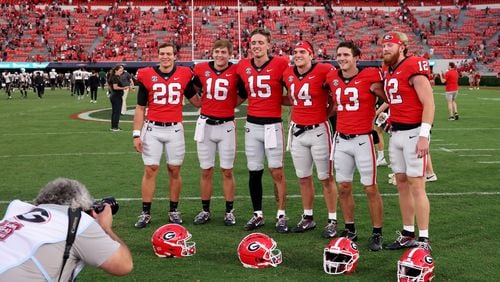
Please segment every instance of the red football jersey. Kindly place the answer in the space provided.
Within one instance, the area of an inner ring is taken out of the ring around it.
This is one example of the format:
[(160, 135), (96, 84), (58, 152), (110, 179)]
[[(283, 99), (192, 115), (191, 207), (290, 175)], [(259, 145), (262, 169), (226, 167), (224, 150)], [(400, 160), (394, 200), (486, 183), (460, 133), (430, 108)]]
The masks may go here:
[(191, 69), (189, 67), (181, 66), (176, 66), (171, 73), (162, 73), (158, 67), (147, 67), (138, 70), (137, 77), (137, 81), (143, 85), (148, 91), (148, 109), (146, 118), (149, 120), (163, 122), (182, 122), (182, 111), (183, 97), (186, 90), (193, 77)]
[(376, 96), (370, 90), (371, 84), (384, 81), (380, 72), (377, 68), (365, 68), (355, 76), (348, 79), (343, 78), (340, 70), (335, 70), (330, 72), (327, 77), (328, 84), (335, 98), (335, 103), (337, 114), (337, 118), (336, 131), (346, 134), (362, 134), (371, 132), (373, 129), (373, 122), (375, 115)]
[(203, 92), (201, 110), (201, 114), (207, 116), (221, 118), (225, 118), (234, 117), (234, 109), (237, 103), (238, 87), (241, 81), (236, 71), (237, 69), (237, 64), (232, 64), (222, 71), (217, 71), (213, 66), (213, 62), (206, 62), (195, 65), (194, 70), (194, 80), (196, 85), (199, 80)]
[(414, 124), (421, 123), (422, 119), (423, 106), (420, 101), (414, 88), (409, 83), (409, 79), (416, 75), (423, 75), (430, 79), (430, 67), (428, 61), (423, 58), (415, 56), (406, 57), (395, 69), (393, 69), (383, 65), (384, 89), (389, 101), (389, 106), (391, 114), (390, 121), (405, 124)]
[(323, 63), (312, 64), (312, 68), (307, 72), (303, 74), (298, 74), (296, 67), (292, 66), (288, 67), (283, 74), (283, 79), (288, 91), (288, 95), (292, 102), (292, 108), (291, 119), (294, 123), (302, 125), (310, 125), (324, 123), (327, 119), (328, 111), (328, 102), (329, 92), (325, 83), (327, 75), (334, 68), (331, 64)]
[(458, 83), (459, 79), (459, 75), (456, 69), (455, 70), (454, 68), (447, 71), (444, 77), (446, 80), (445, 85), (446, 83), (445, 90), (446, 91), (457, 91), (459, 88)]
[(244, 83), (248, 96), (248, 108), (247, 112), (249, 116), (268, 118), (281, 118), (281, 107), (283, 92), (282, 76), (284, 71), (288, 66), (288, 60), (283, 57), (273, 57), (261, 67), (255, 67), (252, 59), (245, 59), (239, 62), (237, 71)]

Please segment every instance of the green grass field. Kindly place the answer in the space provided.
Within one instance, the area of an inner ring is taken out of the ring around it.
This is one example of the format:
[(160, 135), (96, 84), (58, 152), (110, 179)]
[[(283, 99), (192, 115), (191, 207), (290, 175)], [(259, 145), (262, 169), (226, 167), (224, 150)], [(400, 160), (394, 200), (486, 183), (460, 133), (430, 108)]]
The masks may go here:
[[(132, 227), (141, 208), (140, 185), (142, 174), (142, 158), (132, 149), (131, 122), (121, 122), (122, 132), (110, 132), (110, 121), (87, 121), (73, 118), (76, 113), (98, 110), (92, 117), (108, 119), (110, 103), (100, 89), (98, 104), (90, 104), (88, 99), (79, 102), (65, 90), (47, 90), (44, 99), (39, 99), (31, 92), (28, 99), (20, 99), (17, 91), (9, 101), (2, 90), (0, 98), (1, 141), (0, 152), (0, 218), (4, 213), (8, 202), (14, 199), (30, 201), (47, 182), (59, 176), (77, 179), (84, 182), (96, 199), (111, 195), (119, 199), (120, 209), (114, 220), (114, 231), (126, 241), (133, 254), (135, 266), (132, 274), (122, 278), (112, 277), (88, 266), (79, 276), (78, 281), (101, 281), (113, 279), (129, 281), (236, 281), (324, 281), (334, 279), (349, 281), (394, 281), (396, 277), (396, 263), (403, 251), (368, 252), (367, 243), (371, 230), (366, 198), (359, 184), (355, 184), (356, 220), (359, 236), (360, 258), (356, 273), (352, 275), (332, 277), (324, 273), (322, 263), (323, 249), (329, 242), (321, 237), (321, 231), (326, 221), (326, 211), (319, 186), (316, 186), (315, 218), (318, 224), (317, 230), (302, 234), (279, 234), (274, 231), (275, 204), (270, 176), (266, 171), (264, 178), (264, 212), (268, 222), (260, 231), (274, 238), (283, 254), (283, 263), (277, 268), (253, 270), (243, 268), (238, 260), (236, 249), (239, 242), (248, 232), (243, 230), (243, 225), (251, 215), (251, 206), (248, 194), (246, 162), (243, 139), (243, 120), (238, 121), (238, 152), (235, 168), (237, 187), (235, 204), (237, 225), (229, 228), (223, 225), (224, 204), (219, 171), (215, 175), (214, 198), (212, 202), (213, 219), (208, 225), (194, 227), (192, 220), (201, 208), (199, 197), (199, 167), (193, 139), (195, 124), (186, 122), (186, 156), (182, 171), (183, 181), (182, 199), (179, 206), (185, 222), (184, 226), (192, 233), (197, 246), (197, 255), (181, 259), (160, 259), (155, 256), (151, 247), (150, 238), (155, 229), (167, 222), (168, 194), (165, 165), (157, 180), (157, 198), (153, 205), (153, 223), (146, 229), (138, 230)], [(435, 87), (436, 113), (431, 146), (434, 168), (440, 180), (427, 185), (431, 206), (431, 221), (430, 232), (435, 262), (435, 281), (498, 281), (500, 274), (499, 250), (500, 180), (500, 90), (491, 88), (471, 91), (462, 86), (458, 99), (460, 115), (460, 121), (448, 121), (443, 87)], [(395, 186), (387, 183), (389, 168), (383, 166), (379, 171), (378, 180), (384, 203), (384, 235), (386, 244), (395, 238), (395, 231), (402, 228)], [(288, 190), (287, 214), (292, 225), (297, 222), (302, 212), (298, 186), (290, 155), (287, 152), (285, 161)], [(131, 94), (128, 100), (131, 110), (135, 102), (135, 95)], [(339, 209), (339, 229), (343, 228), (342, 216)], [(133, 116), (125, 116), (124, 120), (131, 120)]]

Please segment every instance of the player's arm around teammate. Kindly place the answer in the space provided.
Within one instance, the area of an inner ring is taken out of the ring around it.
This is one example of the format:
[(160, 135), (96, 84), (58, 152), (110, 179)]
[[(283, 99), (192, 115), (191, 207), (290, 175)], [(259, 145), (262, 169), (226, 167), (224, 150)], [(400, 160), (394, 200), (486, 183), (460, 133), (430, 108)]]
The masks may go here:
[(241, 60), (238, 64), (238, 73), (245, 85), (248, 95), (247, 120), (245, 126), (245, 151), (249, 173), (249, 187), (253, 210), (253, 216), (245, 226), (245, 230), (253, 230), (264, 225), (264, 219), (262, 205), (263, 192), (262, 181), (265, 158), (273, 180), (277, 202), (276, 227), (277, 232), (283, 233), (288, 232), (288, 227), (285, 212), (287, 187), (284, 172), (283, 160), (284, 152), (284, 139), (282, 119), (282, 110), (281, 106), (283, 94), (282, 76), (284, 71), (288, 66), (288, 59), (281, 57), (269, 57), (269, 51), (271, 47), (271, 35), (269, 31), (260, 27), (251, 32), (250, 41), (250, 48), (253, 58)]
[(144, 172), (142, 180), (142, 212), (135, 225), (136, 228), (144, 228), (150, 223), (151, 219), (150, 211), (156, 185), (156, 179), (162, 155), (165, 154), (169, 179), (170, 199), (170, 207), (168, 215), (168, 222), (180, 224), (183, 222), (180, 213), (177, 209), (180, 196), (182, 182), (180, 172), (185, 152), (184, 129), (182, 123), (182, 103), (184, 95), (195, 107), (199, 99), (192, 85), (192, 72), (190, 68), (175, 65), (177, 51), (175, 45), (168, 43), (163, 43), (158, 47), (159, 67), (149, 67), (138, 70), (137, 78), (139, 87), (136, 110), (134, 118), (133, 143), (136, 150), (141, 153), (144, 164)]
[[(383, 47), (384, 65), (383, 70), (385, 91), (388, 98), (391, 117), (392, 134), (389, 143), (389, 149), (391, 161), (391, 168), (396, 176), (400, 208), (403, 224), (403, 229), (396, 240), (387, 246), (388, 249), (399, 249), (419, 245), (430, 250), (429, 235), (429, 223), (430, 207), (425, 188), (425, 170), (429, 149), (430, 131), (434, 117), (435, 108), (431, 85), (429, 81), (430, 71), (429, 63), (426, 59), (414, 56), (408, 56), (408, 37), (402, 32), (390, 32), (384, 36), (382, 41)], [(419, 231), (418, 243), (415, 239), (415, 218)]]
[(332, 174), (332, 162), (329, 157), (331, 148), (331, 131), (327, 119), (331, 102), (330, 96), (325, 82), (327, 74), (333, 68), (331, 64), (313, 63), (314, 52), (311, 44), (306, 41), (301, 41), (295, 46), (293, 59), (296, 66), (290, 66), (284, 73), (283, 78), (292, 106), (291, 123), (289, 129), (288, 142), (300, 188), (302, 198), (303, 212), (301, 220), (293, 227), (292, 232), (302, 232), (314, 229), (316, 225), (313, 215), (314, 189), (312, 174), (315, 165), (318, 178), (322, 184), (324, 198), (328, 212), (328, 220), (322, 234), (326, 238), (333, 238), (336, 234), (336, 215), (337, 193), (336, 186)]
[(377, 170), (375, 152), (372, 131), (375, 114), (375, 105), (377, 97), (384, 99), (381, 72), (375, 68), (368, 68), (361, 70), (356, 66), (361, 54), (360, 49), (351, 40), (339, 44), (336, 49), (336, 57), (340, 70), (331, 71), (327, 78), (330, 88), (335, 96), (337, 115), (337, 132), (334, 138), (335, 143), (333, 152), (336, 175), (336, 179), (339, 183), (339, 201), (343, 213), (345, 229), (340, 236), (347, 237), (354, 241), (358, 239), (355, 223), (355, 205), (352, 191), (354, 170), (359, 170), (361, 181), (368, 199), (368, 203), (373, 229), (369, 244), (369, 248), (374, 251), (382, 249), (382, 229), (383, 205), (376, 181), (376, 174)]
[(194, 224), (204, 224), (211, 219), (210, 203), (213, 190), (213, 175), (216, 153), (219, 152), (219, 157), (222, 174), (222, 183), (226, 204), (224, 219), (226, 225), (234, 225), (236, 221), (233, 211), (235, 184), (233, 172), (233, 167), (236, 154), (236, 130), (234, 118), (234, 108), (246, 98), (246, 93), (240, 78), (236, 72), (237, 66), (229, 61), (233, 48), (232, 43), (227, 40), (217, 40), (214, 44), (212, 50), (213, 61), (197, 64), (194, 69), (194, 86), (202, 92), (200, 116), (197, 121), (194, 139), (197, 143), (197, 151), (201, 169), (200, 187), (202, 210), (194, 219)]

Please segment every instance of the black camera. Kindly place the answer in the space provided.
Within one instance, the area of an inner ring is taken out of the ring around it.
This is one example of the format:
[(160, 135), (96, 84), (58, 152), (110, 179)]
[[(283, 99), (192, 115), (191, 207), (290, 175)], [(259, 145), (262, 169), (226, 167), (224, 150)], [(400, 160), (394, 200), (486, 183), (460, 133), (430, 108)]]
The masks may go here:
[(98, 200), (93, 203), (92, 209), (97, 213), (99, 213), (103, 211), (106, 203), (109, 204), (112, 210), (112, 213), (113, 215), (117, 213), (119, 209), (119, 207), (118, 203), (114, 197), (110, 196), (111, 197), (106, 197), (101, 200)]

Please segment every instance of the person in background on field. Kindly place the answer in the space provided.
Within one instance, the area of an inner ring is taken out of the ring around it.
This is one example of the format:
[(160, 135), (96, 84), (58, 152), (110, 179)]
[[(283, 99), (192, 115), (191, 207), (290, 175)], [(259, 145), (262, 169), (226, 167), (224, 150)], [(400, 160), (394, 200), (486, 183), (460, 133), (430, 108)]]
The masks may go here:
[(144, 168), (141, 186), (142, 200), (142, 210), (134, 227), (143, 228), (151, 223), (151, 207), (156, 186), (156, 177), (159, 170), (161, 157), (165, 154), (169, 181), (170, 199), (168, 217), (169, 223), (182, 224), (183, 221), (178, 207), (182, 185), (181, 168), (185, 153), (185, 144), (182, 111), (182, 107), (184, 96), (196, 107), (201, 106), (201, 100), (192, 84), (193, 73), (189, 67), (175, 65), (177, 50), (176, 45), (169, 43), (162, 43), (158, 47), (159, 66), (139, 69), (137, 73), (137, 80), (139, 87), (133, 127), (133, 143), (136, 151), (142, 153)]
[(101, 68), (98, 74), (101, 88), (104, 89), (106, 82), (107, 73)]
[(474, 88), (474, 73), (475, 73), (473, 69), (471, 69), (467, 74), (468, 79), (469, 83), (469, 90), (473, 90)]
[[(382, 69), (385, 91), (389, 104), (392, 133), (389, 143), (389, 148), (391, 167), (396, 177), (400, 208), (403, 224), (403, 230), (398, 233), (397, 239), (385, 247), (392, 250), (410, 247), (419, 246), (430, 250), (429, 229), (430, 206), (425, 187), (425, 172), (430, 140), (430, 132), (434, 118), (435, 107), (431, 84), (429, 80), (430, 72), (429, 63), (426, 59), (408, 54), (408, 38), (406, 34), (397, 31), (385, 34), (382, 39), (384, 65)], [(417, 242), (415, 234), (415, 218), (419, 231), (419, 236)]]
[(385, 143), (383, 134), (385, 130), (384, 130), (387, 126), (387, 121), (389, 117), (389, 113), (388, 106), (382, 99), (377, 99), (376, 106), (376, 112), (375, 116), (376, 118), (374, 122), (374, 129), (378, 136), (378, 143), (374, 144), (377, 150), (377, 157), (376, 166), (387, 166), (388, 163), (385, 157), (385, 151), (384, 153)]
[(236, 224), (236, 220), (233, 212), (234, 204), (235, 182), (233, 172), (233, 167), (236, 154), (236, 125), (234, 120), (235, 112), (234, 108), (247, 98), (246, 91), (242, 82), (236, 72), (237, 65), (229, 62), (233, 49), (232, 43), (227, 40), (217, 40), (212, 47), (212, 55), (213, 61), (200, 63), (194, 66), (194, 86), (202, 92), (200, 116), (197, 121), (194, 139), (197, 143), (197, 151), (201, 169), (200, 182), (200, 187), (202, 210), (194, 219), (194, 224), (203, 224), (211, 219), (210, 203), (213, 189), (213, 173), (216, 154), (219, 153), (219, 159), (222, 172), (222, 184), (224, 195), (226, 201), (225, 206), (224, 223), (228, 226)]
[(130, 89), (133, 89), (134, 85), (134, 83), (133, 78), (131, 74), (125, 70), (124, 71), (120, 77), (121, 83), (123, 86), (127, 86), (129, 87), (125, 89), (124, 92), (122, 99), (123, 99), (122, 103), (121, 112), (122, 115), (126, 113), (127, 109), (127, 99)]
[(443, 73), (440, 73), (440, 78), (442, 82), (446, 84), (445, 89), (445, 93), (447, 101), (449, 116), (448, 121), (454, 121), (459, 119), (459, 115), (458, 113), (456, 99), (458, 95), (458, 91), (459, 87), (458, 82), (459, 78), (459, 74), (456, 68), (455, 63), (451, 62), (449, 64), (448, 70), (443, 76)]
[(473, 77), (473, 87), (477, 90), (479, 90), (480, 81), (481, 79), (481, 75), (479, 71), (475, 71)]
[(96, 70), (92, 70), (92, 72), (89, 78), (89, 82), (90, 94), (91, 98), (90, 103), (97, 103), (97, 94), (98, 88), (100, 84), (99, 78), (97, 73)]
[[(84, 87), (84, 91), (87, 96), (89, 96), (90, 91), (89, 86), (89, 78), (91, 74), (92, 73), (86, 70), (84, 68), (82, 72), (83, 77)], [(82, 98), (83, 100), (83, 97)]]
[(3, 81), (5, 84), (5, 89), (7, 96), (8, 94), (8, 99), (12, 99), (12, 80), (12, 76), (9, 71), (4, 71), (2, 74)]
[(34, 85), (36, 89), (37, 94), (40, 99), (43, 97), (45, 89), (45, 80), (43, 76), (43, 72), (41, 71), (36, 71), (35, 74), (34, 81)]
[[(112, 212), (110, 207), (107, 203), (101, 212), (97, 213), (93, 208), (93, 200), (86, 187), (80, 181), (64, 178), (57, 178), (42, 188), (34, 201), (34, 205), (17, 200), (12, 201), (9, 205), (4, 217), (0, 222), (1, 239), (0, 250), (1, 255), (0, 264), (0, 281), (74, 281), (79, 273), (85, 265), (97, 267), (112, 275), (122, 276), (131, 272), (133, 268), (132, 256), (127, 246), (114, 232), (112, 228)], [(75, 233), (75, 239), (72, 245), (67, 244), (67, 239), (69, 227), (69, 211), (73, 211), (75, 220), (79, 218)], [(64, 262), (63, 257), (65, 250), (69, 246), (68, 259)]]
[(24, 68), (21, 68), (19, 76), (19, 87), (22, 99), (23, 98), (27, 98), (27, 94), (30, 83), (31, 77), (29, 73), (28, 74)]
[(57, 83), (57, 78), (58, 74), (55, 69), (50, 69), (52, 70), (48, 73), (50, 85), (51, 86), (51, 90), (55, 90)]
[(119, 122), (121, 113), (122, 101), (123, 93), (126, 88), (127, 90), (129, 86), (123, 86), (120, 77), (124, 70), (123, 65), (117, 65), (110, 70), (108, 78), (108, 83), (110, 92), (110, 96), (109, 98), (112, 106), (111, 121), (111, 131), (119, 131), (123, 130), (119, 127)]
[(79, 68), (73, 72), (72, 78), (73, 80), (72, 95), (76, 94), (78, 100), (82, 100), (84, 95), (85, 87), (83, 76), (84, 71), (83, 68)]
[(336, 172), (336, 179), (339, 184), (339, 200), (346, 227), (339, 237), (347, 237), (353, 241), (358, 239), (355, 223), (355, 204), (353, 196), (353, 178), (355, 170), (359, 171), (361, 183), (368, 199), (368, 205), (372, 223), (372, 232), (369, 242), (369, 249), (373, 251), (381, 250), (383, 242), (382, 230), (383, 220), (383, 204), (376, 180), (377, 172), (377, 160), (374, 145), (378, 136), (373, 130), (373, 123), (376, 112), (375, 106), (378, 99), (384, 101), (386, 97), (383, 89), (383, 78), (378, 68), (365, 68), (361, 70), (357, 66), (361, 53), (359, 47), (351, 41), (343, 41), (336, 47), (336, 60), (339, 66), (339, 70), (332, 70), (327, 77), (327, 81), (335, 98), (334, 103), (337, 114), (337, 132), (334, 138), (333, 158)]
[(253, 216), (245, 226), (245, 230), (253, 230), (264, 225), (264, 219), (262, 206), (263, 190), (262, 180), (264, 169), (264, 159), (266, 159), (274, 183), (275, 193), (277, 199), (276, 230), (280, 233), (288, 233), (288, 226), (285, 211), (287, 186), (284, 171), (283, 159), (284, 155), (284, 139), (282, 117), (282, 104), (284, 99), (289, 99), (283, 93), (282, 76), (283, 72), (288, 66), (288, 59), (281, 57), (273, 57), (269, 55), (271, 47), (271, 33), (263, 28), (257, 28), (250, 33), (250, 47), (252, 58), (241, 60), (238, 64), (238, 73), (245, 84), (248, 96), (247, 120), (245, 126), (245, 152), (247, 160), (247, 166), (249, 173), (249, 187), (253, 210)]

